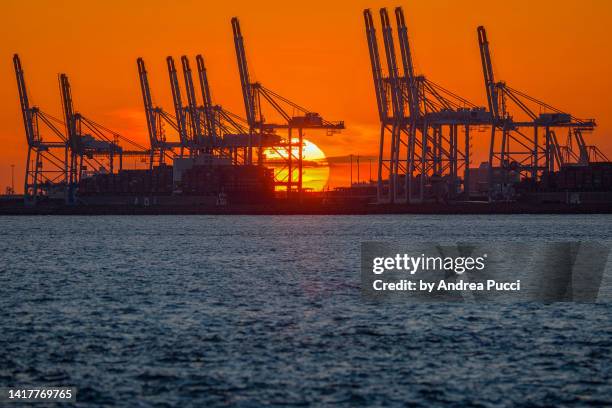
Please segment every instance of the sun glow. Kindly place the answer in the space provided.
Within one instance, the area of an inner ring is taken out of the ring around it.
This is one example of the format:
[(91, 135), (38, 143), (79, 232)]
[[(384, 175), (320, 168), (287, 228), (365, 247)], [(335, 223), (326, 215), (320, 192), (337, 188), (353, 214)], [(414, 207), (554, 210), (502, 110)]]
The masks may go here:
[[(315, 191), (321, 191), (327, 186), (330, 172), (329, 166), (324, 152), (315, 144), (308, 140), (304, 139), (303, 143), (303, 188)], [(270, 148), (265, 151), (268, 165), (275, 169), (275, 173), (279, 180), (287, 178), (288, 170), (286, 166), (286, 159), (289, 153), (284, 149), (274, 149)], [(292, 148), (293, 156), (298, 158), (299, 150), (298, 144), (300, 139), (294, 138), (291, 140), (295, 144)], [(294, 167), (293, 179), (297, 181), (297, 163), (295, 160)]]

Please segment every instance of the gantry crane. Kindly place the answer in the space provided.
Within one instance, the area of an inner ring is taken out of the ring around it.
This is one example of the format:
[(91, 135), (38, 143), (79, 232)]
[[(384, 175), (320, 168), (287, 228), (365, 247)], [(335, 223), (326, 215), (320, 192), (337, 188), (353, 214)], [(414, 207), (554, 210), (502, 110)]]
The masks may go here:
[[(489, 156), (489, 194), (491, 198), (507, 196), (506, 188), (508, 184), (522, 177), (530, 178), (534, 183), (548, 184), (550, 174), (564, 165), (570, 163), (589, 164), (589, 148), (584, 141), (583, 132), (591, 131), (596, 127), (595, 119), (580, 119), (511, 87), (502, 81), (496, 81), (490, 51), (490, 47), (485, 28), (481, 25), (477, 30), (485, 87), (489, 109), (492, 114)], [(568, 133), (568, 140), (565, 145), (561, 145), (556, 130), (566, 129)], [(513, 115), (522, 115), (517, 120)], [(542, 138), (540, 129), (544, 130)], [(501, 136), (498, 140), (498, 131)]]
[(30, 105), (24, 74), (19, 56), (15, 53), (13, 60), (28, 149), (25, 169), (24, 196), (26, 205), (35, 205), (40, 197), (51, 195), (52, 189), (58, 187), (63, 192), (67, 183), (68, 173), (67, 167), (69, 151), (66, 137), (62, 131), (63, 124), (61, 120), (43, 112), (39, 107)]
[[(35, 205), (40, 197), (60, 193), (68, 204), (74, 204), (77, 184), (82, 176), (100, 171), (112, 173), (115, 169), (115, 160), (119, 159), (118, 168), (122, 169), (122, 159), (125, 155), (140, 156), (149, 154), (145, 148), (79, 113), (74, 110), (70, 85), (67, 74), (60, 74), (59, 79), (64, 121), (43, 112), (37, 107), (30, 106), (24, 75), (19, 56), (15, 54), (13, 58), (28, 147), (25, 176), (24, 193), (26, 205)], [(132, 150), (124, 150), (119, 144), (120, 140), (131, 146)], [(50, 133), (43, 137), (41, 129)], [(47, 135), (52, 136), (54, 140), (47, 139)]]
[[(469, 199), (470, 127), (486, 125), (491, 121), (485, 108), (476, 105), (421, 75), (415, 74), (408, 32), (402, 8), (398, 6), (395, 10), (402, 69), (400, 73), (390, 18), (385, 8), (380, 9), (380, 14), (387, 71), (385, 76), (378, 49), (378, 41), (372, 15), (369, 9), (364, 10), (365, 26), (381, 128), (379, 151), (378, 186), (378, 202), (405, 202), (422, 201), (427, 198), (426, 187), (435, 185), (450, 186), (450, 197), (458, 196), (459, 172), (463, 168), (463, 189), (465, 197)], [(462, 127), (464, 136), (463, 148), (459, 142), (459, 134)], [(385, 188), (385, 176), (389, 185)], [(390, 132), (390, 138), (385, 137)], [(413, 185), (418, 180), (418, 186)]]
[[(249, 73), (243, 36), (238, 18), (234, 17), (231, 21), (233, 31), (236, 54), (249, 133), (247, 153), (247, 161), (250, 165), (254, 162), (253, 155), (253, 148), (257, 149), (257, 164), (262, 165), (265, 159), (264, 147), (266, 146), (269, 135), (273, 135), (279, 130), (287, 131), (284, 139), (278, 147), (284, 150), (279, 156), (283, 158), (284, 162), (283, 169), (275, 175), (277, 185), (285, 187), (289, 196), (296, 189), (298, 193), (302, 193), (303, 175), (303, 157), (304, 129), (323, 130), (333, 133), (344, 129), (344, 122), (340, 121), (336, 122), (327, 121), (318, 114), (298, 105), (286, 98), (265, 87), (259, 82), (252, 82)], [(282, 123), (269, 123), (264, 116), (265, 105), (281, 117)], [(297, 130), (297, 144), (293, 139), (293, 130)], [(286, 169), (286, 177), (280, 176)], [(293, 151), (297, 146), (297, 156)], [(295, 167), (294, 161), (298, 161)], [(297, 171), (297, 177), (293, 174)]]
[[(116, 166), (115, 162), (118, 158), (118, 170), (121, 171), (123, 167), (123, 157), (127, 155), (134, 156), (149, 156), (149, 151), (144, 147), (90, 119), (74, 109), (71, 88), (67, 74), (60, 74), (59, 79), (67, 143), (69, 152), (67, 164), (67, 204), (75, 203), (76, 188), (81, 178), (101, 172), (115, 173)], [(120, 140), (131, 146), (133, 150), (125, 150), (119, 145)]]

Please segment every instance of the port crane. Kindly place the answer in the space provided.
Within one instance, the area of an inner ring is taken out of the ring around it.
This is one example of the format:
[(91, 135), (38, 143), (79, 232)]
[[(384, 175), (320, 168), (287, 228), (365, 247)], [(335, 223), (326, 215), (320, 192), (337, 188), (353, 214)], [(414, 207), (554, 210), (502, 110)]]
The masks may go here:
[(39, 198), (54, 194), (53, 190), (59, 187), (61, 193), (67, 182), (67, 166), (69, 153), (67, 139), (62, 131), (63, 125), (62, 121), (44, 112), (37, 106), (31, 106), (25, 80), (24, 71), (18, 54), (14, 54), (13, 60), (27, 144), (27, 155), (25, 172), (24, 191), (25, 204), (29, 206), (36, 205)]
[[(67, 74), (60, 74), (59, 79), (64, 121), (44, 112), (37, 107), (30, 104), (23, 70), (19, 56), (15, 54), (13, 59), (28, 148), (25, 173), (24, 196), (26, 205), (36, 205), (40, 197), (62, 198), (69, 204), (74, 204), (77, 185), (83, 175), (92, 174), (96, 172), (114, 172), (115, 162), (118, 158), (118, 169), (122, 169), (124, 156), (142, 156), (148, 154), (147, 149), (74, 110), (69, 80)], [(125, 142), (131, 148), (126, 150), (119, 145), (119, 141)]]
[[(489, 155), (489, 194), (491, 199), (507, 195), (506, 187), (521, 178), (530, 178), (533, 183), (543, 182), (546, 187), (551, 173), (570, 163), (586, 165), (593, 159), (600, 159), (599, 150), (585, 143), (583, 133), (592, 131), (596, 126), (595, 119), (580, 119), (512, 87), (503, 81), (496, 81), (487, 34), (485, 27), (479, 25), (477, 32), (487, 100), (491, 115), (491, 129)], [(568, 135), (565, 145), (561, 144), (557, 132), (565, 129)]]
[[(463, 169), (463, 191), (465, 199), (469, 197), (470, 129), (475, 126), (480, 127), (490, 123), (490, 115), (484, 107), (480, 107), (455, 93), (437, 84), (426, 77), (415, 73), (412, 53), (406, 22), (402, 7), (396, 7), (395, 13), (400, 56), (396, 56), (396, 50), (390, 16), (385, 8), (379, 9), (387, 74), (383, 70), (372, 12), (368, 9), (364, 10), (364, 19), (375, 91), (381, 127), (380, 134), (377, 195), (379, 202), (384, 203), (424, 201), (427, 197), (426, 190), (428, 186), (432, 190), (430, 194), (439, 195), (457, 196), (461, 181), (459, 172)], [(460, 143), (459, 136), (463, 129), (464, 142)], [(385, 176), (388, 181), (385, 187)]]
[[(317, 113), (309, 110), (297, 104), (266, 87), (259, 82), (253, 82), (250, 77), (243, 36), (238, 18), (234, 17), (231, 21), (235, 47), (248, 128), (247, 164), (253, 164), (254, 160), (253, 149), (257, 154), (257, 164), (262, 165), (265, 159), (264, 148), (268, 145), (274, 145), (279, 157), (283, 157), (283, 168), (275, 174), (277, 186), (285, 187), (288, 196), (295, 191), (301, 193), (303, 189), (303, 158), (304, 130), (308, 129), (319, 130), (325, 130), (330, 134), (337, 132), (345, 128), (343, 121), (334, 122), (326, 120)], [(269, 139), (280, 130), (286, 131), (286, 135), (280, 143), (269, 143)], [(282, 120), (277, 123), (267, 122), (264, 110), (277, 114)], [(293, 130), (297, 131), (297, 144), (294, 140)], [(297, 146), (297, 155), (293, 150)]]
[[(123, 170), (123, 156), (145, 156), (149, 153), (146, 148), (115, 132), (87, 117), (74, 109), (71, 86), (67, 75), (62, 73), (59, 77), (62, 104), (64, 115), (65, 133), (67, 137), (67, 143), (69, 152), (67, 164), (68, 169), (67, 194), (67, 204), (74, 204), (76, 188), (81, 178), (98, 173), (115, 173), (115, 162), (118, 158), (118, 171)], [(119, 144), (120, 140), (131, 146), (133, 150), (126, 150)]]

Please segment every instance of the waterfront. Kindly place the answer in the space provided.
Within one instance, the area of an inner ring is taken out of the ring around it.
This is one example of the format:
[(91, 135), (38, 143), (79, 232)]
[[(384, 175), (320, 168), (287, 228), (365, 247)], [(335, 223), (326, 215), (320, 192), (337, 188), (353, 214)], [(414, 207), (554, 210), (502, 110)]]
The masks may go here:
[(166, 404), (196, 406), (229, 404), (241, 406), (316, 404), (364, 405), (401, 404), (428, 406), (445, 403), (458, 405), (511, 406), (523, 401), (538, 406), (608, 404), (612, 397), (612, 306), (606, 304), (415, 304), (371, 302), (361, 297), (359, 275), (361, 241), (440, 241), (517, 242), (612, 240), (612, 215), (534, 215), (452, 216), (383, 215), (377, 216), (270, 216), (0, 217), (0, 311), (0, 385), (76, 385), (78, 401), (92, 405), (133, 406), (136, 398), (145, 406)]

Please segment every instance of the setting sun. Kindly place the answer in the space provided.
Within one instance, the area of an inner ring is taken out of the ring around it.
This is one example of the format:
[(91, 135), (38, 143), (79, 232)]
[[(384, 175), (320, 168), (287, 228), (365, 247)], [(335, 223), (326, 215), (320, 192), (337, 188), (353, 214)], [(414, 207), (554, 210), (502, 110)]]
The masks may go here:
[[(330, 172), (329, 166), (324, 152), (315, 144), (308, 140), (304, 140), (303, 153), (303, 185), (305, 189), (316, 191), (322, 190), (327, 186)], [(287, 150), (267, 149), (265, 153), (267, 157), (267, 162), (275, 171), (277, 180), (281, 180), (286, 179), (288, 170), (284, 163), (287, 156)], [(298, 157), (298, 146), (299, 140), (295, 138), (292, 140), (295, 144), (292, 149), (294, 157)], [(294, 173), (294, 179), (298, 175)], [(293, 171), (297, 172), (297, 168)]]

